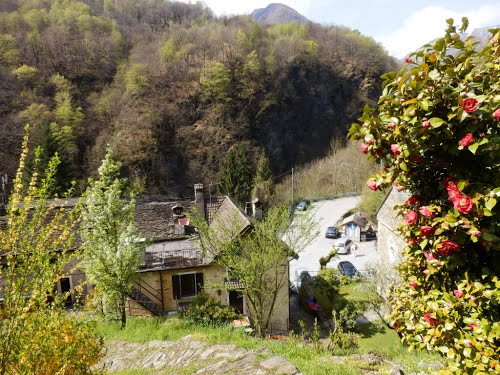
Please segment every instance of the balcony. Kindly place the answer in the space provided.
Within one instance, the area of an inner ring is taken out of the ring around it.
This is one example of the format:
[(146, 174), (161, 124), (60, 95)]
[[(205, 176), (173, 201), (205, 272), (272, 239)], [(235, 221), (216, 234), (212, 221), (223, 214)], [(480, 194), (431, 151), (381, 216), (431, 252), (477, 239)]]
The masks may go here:
[(209, 264), (208, 260), (204, 258), (201, 250), (197, 248), (193, 242), (188, 240), (184, 240), (182, 241), (169, 241), (150, 245), (146, 250), (143, 263), (139, 268), (139, 272), (143, 271), (185, 268), (196, 267)]

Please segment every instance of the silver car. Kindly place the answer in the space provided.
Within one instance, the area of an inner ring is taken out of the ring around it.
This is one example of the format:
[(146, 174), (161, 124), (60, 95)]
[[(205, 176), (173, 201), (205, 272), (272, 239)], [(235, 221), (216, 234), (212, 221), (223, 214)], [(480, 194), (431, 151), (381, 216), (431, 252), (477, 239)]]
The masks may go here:
[(335, 245), (335, 246), (337, 249), (338, 254), (349, 254), (351, 249), (352, 243), (353, 243), (352, 240), (348, 239), (344, 237), (342, 237), (338, 239)]

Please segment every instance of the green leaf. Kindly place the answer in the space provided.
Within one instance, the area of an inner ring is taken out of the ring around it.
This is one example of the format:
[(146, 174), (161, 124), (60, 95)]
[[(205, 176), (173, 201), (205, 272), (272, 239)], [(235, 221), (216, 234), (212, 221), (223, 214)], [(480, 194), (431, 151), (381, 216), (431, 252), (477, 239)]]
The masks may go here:
[(428, 111), (429, 107), (429, 102), (427, 100), (423, 100), (418, 103), (421, 108), (426, 111)]
[(432, 70), (429, 74), (429, 78), (433, 80), (436, 80), (440, 75), (438, 71), (436, 70)]
[(495, 206), (497, 202), (495, 198), (491, 197), (493, 198), (489, 198), (484, 206), (490, 210), (492, 210), (494, 206)]
[(429, 120), (429, 121), (431, 125), (433, 128), (437, 128), (444, 124), (445, 123), (443, 119), (436, 117), (434, 117)]
[(484, 233), (483, 236), (484, 239), (488, 241), (498, 241), (499, 239), (498, 237), (490, 233)]
[(470, 151), (474, 154), (475, 154), (479, 146), (479, 143), (477, 142), (469, 146), (468, 147), (469, 151)]
[(403, 161), (401, 161), (399, 165), (400, 169), (404, 171), (408, 171), (408, 169), (406, 163)]
[(421, 241), (419, 245), (422, 250), (424, 250), (428, 243), (428, 239), (423, 239), (425, 240)]

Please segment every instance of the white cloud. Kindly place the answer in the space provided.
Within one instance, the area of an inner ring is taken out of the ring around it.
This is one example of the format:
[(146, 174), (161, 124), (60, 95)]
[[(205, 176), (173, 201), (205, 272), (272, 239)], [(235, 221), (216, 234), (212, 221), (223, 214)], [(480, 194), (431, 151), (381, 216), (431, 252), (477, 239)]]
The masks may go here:
[(402, 27), (387, 35), (383, 35), (375, 38), (382, 43), (392, 56), (400, 58), (417, 49), (421, 46), (430, 41), (443, 35), (446, 28), (445, 20), (452, 17), (455, 21), (455, 25), (460, 26), (462, 17), (468, 17), (470, 24), (467, 32), (470, 32), (476, 28), (496, 25), (500, 24), (500, 2), (492, 5), (486, 5), (466, 10), (458, 11), (449, 9), (439, 6), (429, 6), (421, 9), (413, 13), (404, 20)]

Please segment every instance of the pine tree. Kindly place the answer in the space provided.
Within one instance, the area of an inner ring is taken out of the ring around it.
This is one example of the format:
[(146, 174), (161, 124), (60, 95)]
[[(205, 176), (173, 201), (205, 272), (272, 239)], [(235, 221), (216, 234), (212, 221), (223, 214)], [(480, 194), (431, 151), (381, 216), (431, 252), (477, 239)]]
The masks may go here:
[(227, 154), (226, 159), (222, 167), (222, 171), (220, 181), (220, 188), (221, 192), (235, 199), (238, 203), (243, 204), (250, 199), (253, 184), (254, 172), (253, 174), (254, 164), (249, 149), (248, 143), (240, 143), (240, 144), (230, 149)]
[(272, 173), (270, 167), (269, 160), (263, 151), (262, 151), (257, 164), (256, 175), (254, 181), (254, 187), (252, 195), (257, 198), (264, 203), (267, 203), (274, 192), (274, 184), (272, 178)]
[(126, 325), (125, 303), (128, 295), (137, 276), (137, 269), (141, 262), (144, 252), (144, 243), (140, 243), (134, 223), (135, 202), (132, 197), (129, 201), (124, 199), (125, 191), (124, 180), (119, 178), (120, 164), (111, 158), (109, 149), (99, 170), (99, 180), (91, 182), (83, 197), (84, 203), (81, 235), (83, 242), (83, 266), (90, 282), (96, 287), (99, 296), (116, 308), (115, 311), (121, 316), (122, 328)]

